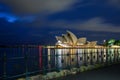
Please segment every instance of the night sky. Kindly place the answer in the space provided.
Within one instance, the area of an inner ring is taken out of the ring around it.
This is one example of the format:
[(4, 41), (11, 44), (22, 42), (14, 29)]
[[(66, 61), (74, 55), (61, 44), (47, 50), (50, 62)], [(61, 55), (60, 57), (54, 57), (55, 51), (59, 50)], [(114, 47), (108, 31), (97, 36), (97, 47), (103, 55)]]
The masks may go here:
[(55, 36), (61, 36), (61, 34), (65, 34), (67, 29), (68, 30), (69, 30), (75, 34), (78, 38), (81, 37), (87, 37), (88, 42), (89, 41), (96, 40), (100, 43), (105, 39), (109, 39), (113, 38), (117, 40), (119, 39), (120, 41), (120, 0), (0, 0), (0, 45), (26, 44), (30, 44), (49, 45), (54, 45), (56, 42)]

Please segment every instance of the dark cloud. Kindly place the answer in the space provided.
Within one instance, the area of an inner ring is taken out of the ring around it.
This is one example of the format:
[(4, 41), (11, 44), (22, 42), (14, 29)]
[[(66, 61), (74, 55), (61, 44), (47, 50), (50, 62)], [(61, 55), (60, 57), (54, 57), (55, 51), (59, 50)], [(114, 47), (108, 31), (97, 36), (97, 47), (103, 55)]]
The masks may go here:
[(113, 6), (120, 8), (120, 0), (108, 0), (108, 3)]
[(82, 7), (87, 5), (98, 4), (103, 4), (107, 5), (108, 4), (113, 5), (119, 7), (120, 7), (120, 0), (1, 0), (0, 3), (2, 3), (9, 6), (14, 12), (19, 13), (31, 13), (29, 14), (34, 13), (46, 13), (46, 14), (50, 13), (54, 13), (70, 9), (71, 8), (73, 8), (73, 4), (75, 7), (76, 5), (80, 7), (82, 6)]
[(79, 0), (2, 0), (4, 1), (0, 1), (1, 2), (5, 4), (6, 4), (14, 10), (12, 11), (14, 11), (18, 13), (22, 12), (20, 13), (27, 13), (25, 12), (30, 13), (34, 13), (43, 12), (50, 13), (62, 11), (70, 8), (73, 4), (77, 2)]
[(92, 18), (81, 22), (82, 21), (71, 22), (67, 22), (63, 20), (59, 21), (61, 20), (56, 21), (50, 24), (52, 25), (49, 25), (53, 28), (59, 27), (60, 28), (64, 28), (78, 30), (94, 31), (98, 31), (109, 32), (120, 33), (120, 26), (116, 26), (110, 23), (105, 23), (106, 20), (102, 18), (98, 17), (94, 17), (96, 18)]

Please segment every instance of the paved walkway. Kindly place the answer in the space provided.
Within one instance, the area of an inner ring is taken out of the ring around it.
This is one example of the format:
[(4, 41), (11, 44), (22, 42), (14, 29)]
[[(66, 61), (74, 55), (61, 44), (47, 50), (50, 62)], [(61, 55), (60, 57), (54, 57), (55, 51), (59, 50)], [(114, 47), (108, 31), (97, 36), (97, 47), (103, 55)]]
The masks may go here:
[(100, 69), (89, 71), (84, 72), (74, 75), (70, 75), (68, 76), (55, 79), (52, 80), (120, 80), (120, 64), (116, 64), (108, 67), (105, 67)]

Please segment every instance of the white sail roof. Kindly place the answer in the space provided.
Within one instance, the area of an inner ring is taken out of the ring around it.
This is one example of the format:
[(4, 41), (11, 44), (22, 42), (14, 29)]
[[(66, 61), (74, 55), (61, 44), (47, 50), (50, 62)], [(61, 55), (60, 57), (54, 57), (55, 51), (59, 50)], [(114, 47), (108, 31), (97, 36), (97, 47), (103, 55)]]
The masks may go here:
[(67, 31), (67, 33), (72, 41), (74, 45), (75, 44), (77, 43), (77, 38), (71, 31)]

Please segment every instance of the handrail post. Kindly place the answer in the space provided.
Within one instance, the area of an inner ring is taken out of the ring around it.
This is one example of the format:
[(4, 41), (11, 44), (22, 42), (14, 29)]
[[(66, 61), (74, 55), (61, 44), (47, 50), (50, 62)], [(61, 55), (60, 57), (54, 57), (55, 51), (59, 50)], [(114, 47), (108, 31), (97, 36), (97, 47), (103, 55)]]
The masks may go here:
[(6, 80), (7, 79), (6, 70), (7, 58), (6, 52), (4, 53), (3, 62), (3, 80)]
[(46, 75), (46, 70), (47, 72), (45, 61), (46, 63), (45, 57), (48, 55), (45, 54), (45, 50), (46, 48), (41, 49), (44, 50), (42, 52), (43, 56), (41, 55), (43, 63), (42, 62), (43, 66), (42, 64), (43, 74)]
[[(25, 53), (24, 57), (25, 61), (25, 72), (26, 80), (30, 80), (29, 76), (28, 75), (28, 55), (27, 54), (29, 53), (25, 52), (24, 55)], [(27, 47), (23, 47), (23, 51), (24, 53), (24, 48), (25, 48)]]

